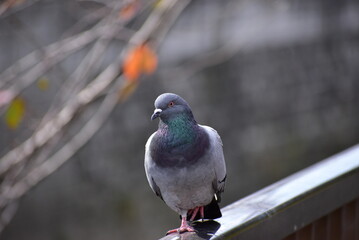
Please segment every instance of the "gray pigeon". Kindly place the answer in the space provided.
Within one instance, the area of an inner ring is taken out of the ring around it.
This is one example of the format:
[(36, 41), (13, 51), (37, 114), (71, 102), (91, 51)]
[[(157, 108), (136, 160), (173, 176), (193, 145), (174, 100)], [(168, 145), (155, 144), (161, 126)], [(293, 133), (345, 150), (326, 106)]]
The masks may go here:
[(218, 203), (221, 199), (220, 196), (224, 189), (226, 177), (226, 169), (222, 146), (222, 142), (219, 135), (213, 128), (197, 124), (190, 107), (184, 99), (177, 95), (172, 93), (164, 93), (157, 98), (155, 102), (155, 109), (151, 119), (160, 118), (158, 130), (149, 137), (145, 147), (145, 159), (144, 163), (147, 179), (153, 191), (173, 210), (180, 214), (182, 220), (180, 228), (168, 231), (167, 234), (174, 233), (191, 232), (195, 231), (187, 222), (187, 220), (192, 221), (199, 219), (214, 219), (222, 216)]

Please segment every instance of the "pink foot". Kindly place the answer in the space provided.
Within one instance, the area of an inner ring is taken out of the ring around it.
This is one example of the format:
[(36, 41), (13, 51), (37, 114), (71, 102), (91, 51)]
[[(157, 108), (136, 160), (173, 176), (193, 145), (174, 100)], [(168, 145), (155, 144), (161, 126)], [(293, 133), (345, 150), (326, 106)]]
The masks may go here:
[(182, 217), (182, 220), (180, 228), (174, 229), (167, 232), (166, 235), (174, 233), (180, 233), (178, 234), (185, 232), (195, 232), (195, 229), (193, 227), (189, 226), (186, 220), (186, 217)]
[(181, 234), (179, 233), (190, 232), (195, 232), (195, 230), (191, 227), (180, 227), (180, 228), (169, 230), (166, 234), (166, 235), (174, 233), (178, 233)]
[(200, 211), (200, 215), (201, 219), (204, 219), (204, 208), (202, 205), (201, 207), (197, 207), (188, 211), (188, 214), (192, 214), (191, 215), (190, 221), (193, 221), (196, 216), (198, 212), (199, 211)]

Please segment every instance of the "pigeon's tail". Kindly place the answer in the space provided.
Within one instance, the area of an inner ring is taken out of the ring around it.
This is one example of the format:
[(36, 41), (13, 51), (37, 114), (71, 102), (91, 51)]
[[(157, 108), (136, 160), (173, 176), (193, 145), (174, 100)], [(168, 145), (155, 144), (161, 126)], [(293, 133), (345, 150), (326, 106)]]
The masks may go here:
[[(222, 217), (222, 213), (221, 212), (217, 201), (215, 197), (214, 196), (210, 204), (206, 205), (204, 208), (204, 219), (214, 219)], [(197, 220), (201, 219), (200, 212), (199, 210), (198, 212), (194, 219), (192, 220)]]

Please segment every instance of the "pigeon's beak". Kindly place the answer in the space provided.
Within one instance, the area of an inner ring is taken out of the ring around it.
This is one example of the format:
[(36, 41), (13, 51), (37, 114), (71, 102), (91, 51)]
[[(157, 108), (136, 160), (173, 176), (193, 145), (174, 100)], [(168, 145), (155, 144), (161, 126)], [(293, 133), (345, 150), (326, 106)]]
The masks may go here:
[(162, 109), (155, 109), (154, 112), (151, 117), (151, 120), (153, 120), (159, 117), (162, 111)]

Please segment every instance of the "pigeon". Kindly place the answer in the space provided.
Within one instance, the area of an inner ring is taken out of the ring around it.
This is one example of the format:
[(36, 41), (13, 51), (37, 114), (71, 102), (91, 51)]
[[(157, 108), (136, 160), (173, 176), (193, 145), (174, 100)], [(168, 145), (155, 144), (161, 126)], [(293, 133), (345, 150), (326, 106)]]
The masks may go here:
[(181, 219), (181, 227), (168, 231), (167, 234), (189, 232), (195, 232), (194, 228), (187, 222), (202, 219), (213, 220), (222, 216), (220, 209), (218, 205), (221, 199), (221, 194), (224, 190), (226, 177), (226, 169), (223, 151), (222, 141), (216, 130), (210, 127), (198, 124), (193, 115), (191, 108), (185, 100), (176, 94), (170, 93), (163, 93), (155, 101), (155, 110), (150, 120), (160, 119), (157, 131), (150, 136), (145, 146), (145, 155), (144, 162), (145, 170), (148, 182), (154, 193), (164, 201), (169, 207), (180, 215)]

